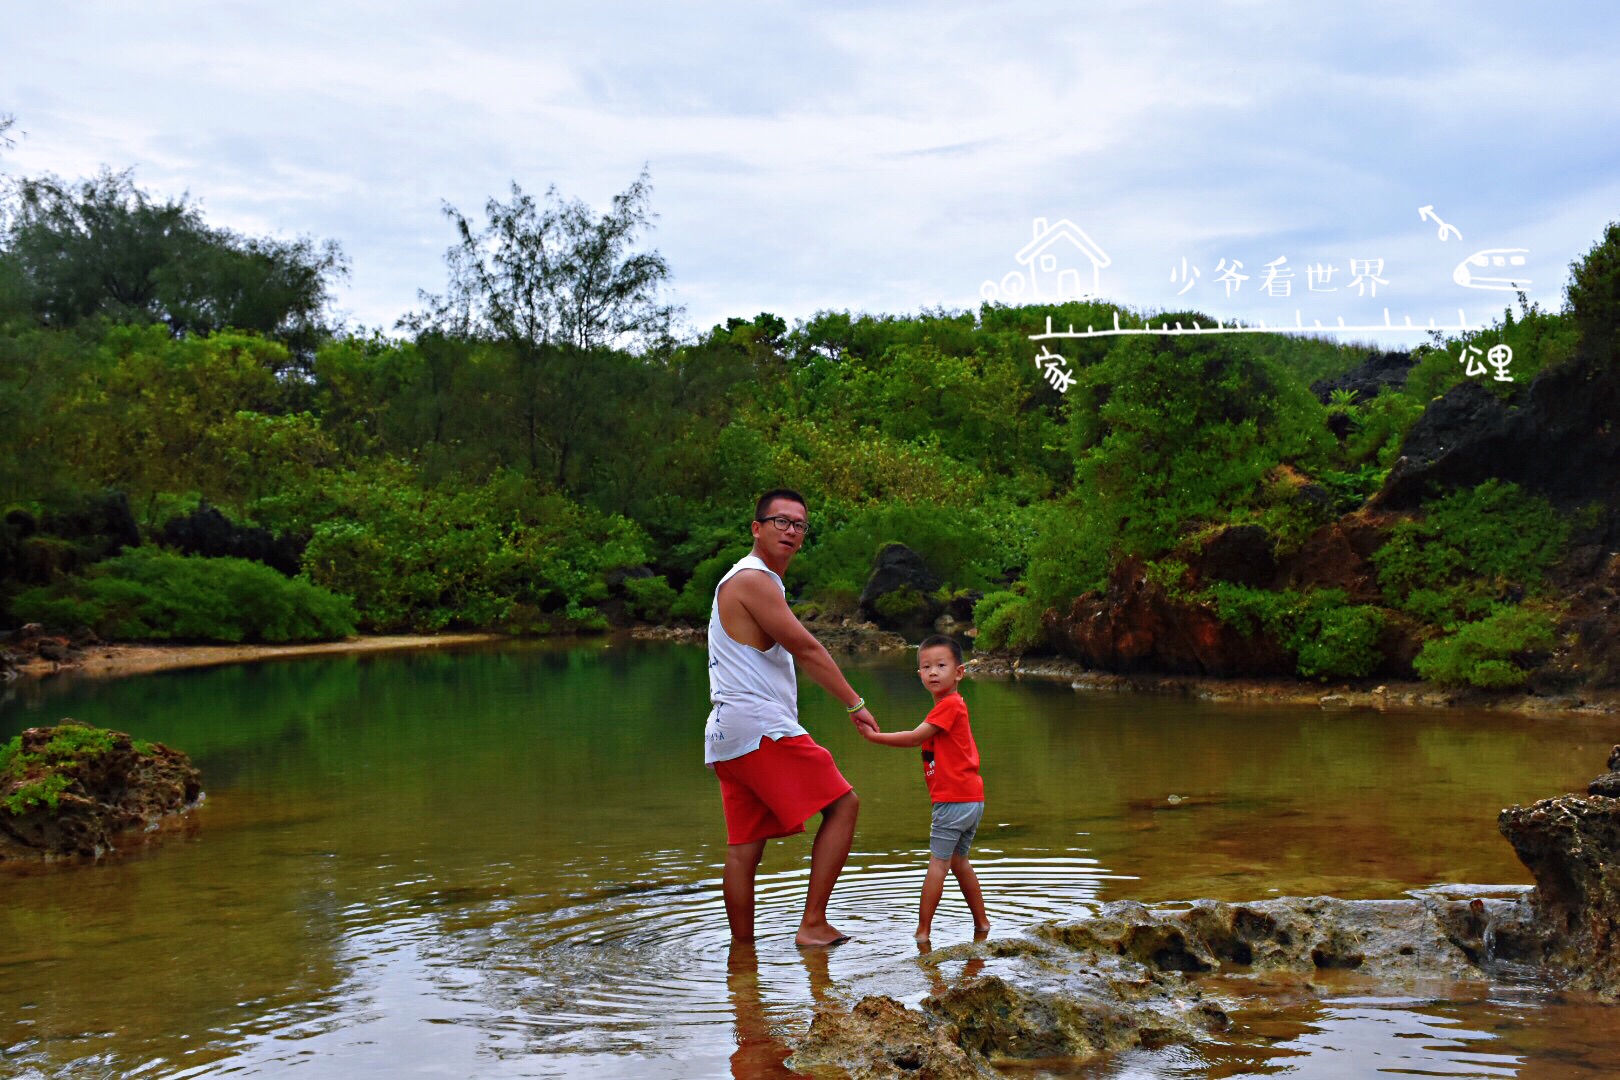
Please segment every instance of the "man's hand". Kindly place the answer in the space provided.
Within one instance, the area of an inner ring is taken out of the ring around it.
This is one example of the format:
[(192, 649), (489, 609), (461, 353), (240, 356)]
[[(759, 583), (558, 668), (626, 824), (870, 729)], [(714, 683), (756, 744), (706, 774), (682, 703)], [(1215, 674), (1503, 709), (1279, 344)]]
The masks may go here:
[(875, 733), (880, 730), (878, 724), (870, 710), (864, 707), (851, 714), (851, 720), (864, 735), (868, 731)]

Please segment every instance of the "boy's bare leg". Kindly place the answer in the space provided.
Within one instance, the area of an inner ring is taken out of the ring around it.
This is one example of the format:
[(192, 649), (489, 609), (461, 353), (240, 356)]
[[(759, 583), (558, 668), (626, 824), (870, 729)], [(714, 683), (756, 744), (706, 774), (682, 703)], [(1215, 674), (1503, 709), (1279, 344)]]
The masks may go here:
[(765, 840), (742, 844), (728, 845), (723, 874), (723, 895), (733, 943), (750, 943), (754, 942), (755, 884), (756, 871), (762, 857)]
[(925, 878), (920, 903), (918, 928), (915, 936), (918, 941), (927, 940), (931, 935), (931, 923), (942, 895), (944, 882), (947, 870), (951, 865), (950, 861), (931, 856)]
[(950, 861), (950, 868), (957, 881), (974, 920), (974, 930), (980, 933), (987, 932), (990, 927), (978, 879), (966, 855), (955, 855)]
[(837, 945), (848, 938), (827, 922), (826, 910), (833, 887), (844, 865), (852, 845), (859, 804), (855, 791), (849, 791), (822, 810), (823, 818), (812, 847), (810, 876), (804, 914), (794, 941), (800, 946)]

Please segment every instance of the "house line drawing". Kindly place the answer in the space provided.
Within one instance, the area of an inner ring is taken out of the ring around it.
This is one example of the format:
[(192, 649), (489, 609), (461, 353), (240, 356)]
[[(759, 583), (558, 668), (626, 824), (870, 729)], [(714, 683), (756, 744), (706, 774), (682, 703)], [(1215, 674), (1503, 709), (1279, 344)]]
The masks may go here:
[(1080, 228), (1068, 219), (1060, 219), (1053, 225), (1045, 217), (1032, 219), (1032, 239), (1013, 256), (1028, 271), (1010, 270), (1000, 281), (986, 280), (981, 284), (980, 295), (986, 302), (1015, 304), (1043, 300), (1081, 300), (1094, 298), (1099, 293), (1101, 269), (1111, 265), (1111, 258)]
[(1047, 218), (1034, 218), (1032, 224), (1033, 238), (1014, 255), (1017, 262), (1027, 266), (1032, 297), (1039, 297), (1045, 294), (1061, 299), (1077, 299), (1096, 295), (1100, 287), (1100, 269), (1111, 265), (1111, 259), (1082, 229), (1066, 218), (1049, 225)]

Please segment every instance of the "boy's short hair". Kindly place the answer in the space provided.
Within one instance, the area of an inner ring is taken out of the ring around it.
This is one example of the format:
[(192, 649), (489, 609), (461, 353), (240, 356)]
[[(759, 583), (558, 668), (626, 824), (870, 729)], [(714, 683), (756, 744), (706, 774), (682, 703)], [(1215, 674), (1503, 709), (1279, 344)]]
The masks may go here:
[(771, 503), (779, 499), (786, 499), (796, 502), (808, 513), (808, 507), (802, 495), (792, 489), (778, 488), (766, 492), (757, 500), (754, 515), (754, 520), (759, 522), (770, 507)]
[(919, 657), (923, 650), (932, 647), (946, 647), (950, 649), (957, 664), (963, 665), (963, 654), (961, 646), (954, 638), (940, 634), (936, 634), (928, 637), (922, 641), (918, 647)]

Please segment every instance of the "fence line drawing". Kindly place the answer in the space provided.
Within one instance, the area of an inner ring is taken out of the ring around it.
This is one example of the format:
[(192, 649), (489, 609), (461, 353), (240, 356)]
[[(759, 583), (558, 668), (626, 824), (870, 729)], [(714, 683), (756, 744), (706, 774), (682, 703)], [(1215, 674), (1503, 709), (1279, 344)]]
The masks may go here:
[(1319, 319), (1307, 324), (1297, 309), (1294, 324), (1268, 324), (1264, 319), (1245, 323), (1238, 318), (1228, 322), (1218, 318), (1212, 328), (1195, 321), (1187, 328), (1178, 320), (1172, 325), (1167, 319), (1161, 326), (1121, 327), (1119, 313), (1114, 311), (1112, 328), (1096, 329), (1092, 324), (1078, 332), (1071, 323), (1066, 331), (1054, 330), (1051, 316), (1046, 316), (1046, 332), (1028, 335), (1031, 341), (1137, 335), (1209, 335), (1243, 333), (1334, 333), (1354, 333), (1413, 332), (1468, 333), (1485, 328), (1469, 324), (1463, 309), (1458, 308), (1456, 325), (1436, 324), (1432, 317), (1426, 325), (1414, 324), (1409, 314), (1403, 323), (1392, 323), (1389, 310), (1385, 307), (1383, 324), (1347, 325), (1341, 316), (1336, 323), (1323, 324)]

